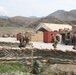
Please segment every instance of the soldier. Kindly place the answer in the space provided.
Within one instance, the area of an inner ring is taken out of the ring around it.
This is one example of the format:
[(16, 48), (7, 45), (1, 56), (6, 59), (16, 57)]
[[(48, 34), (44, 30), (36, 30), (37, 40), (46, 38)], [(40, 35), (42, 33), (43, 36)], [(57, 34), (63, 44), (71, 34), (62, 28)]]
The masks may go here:
[(54, 42), (53, 46), (55, 50), (57, 47), (58, 41), (56, 41), (58, 40), (54, 41)]
[(26, 44), (24, 36), (22, 35), (21, 34), (20, 43), (19, 47), (22, 48), (20, 47), (25, 47), (26, 46), (25, 42)]
[(25, 34), (26, 45), (27, 44), (29, 43), (29, 35), (27, 31)]
[(53, 47), (54, 47), (55, 50), (57, 46), (57, 45), (60, 40), (59, 36), (54, 35), (53, 37), (54, 41)]

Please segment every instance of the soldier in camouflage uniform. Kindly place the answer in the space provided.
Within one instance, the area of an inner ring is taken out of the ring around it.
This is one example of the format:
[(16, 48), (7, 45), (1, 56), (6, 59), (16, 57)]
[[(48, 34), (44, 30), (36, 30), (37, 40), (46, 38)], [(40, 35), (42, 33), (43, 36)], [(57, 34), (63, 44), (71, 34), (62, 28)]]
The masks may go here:
[(20, 47), (25, 47), (26, 46), (25, 37), (22, 35), (21, 34), (20, 43), (19, 47), (22, 48)]
[(53, 46), (55, 50), (57, 46), (57, 45), (60, 40), (60, 37), (55, 35), (53, 37), (54, 42)]
[(26, 45), (27, 44), (29, 43), (29, 35), (27, 31), (25, 34)]

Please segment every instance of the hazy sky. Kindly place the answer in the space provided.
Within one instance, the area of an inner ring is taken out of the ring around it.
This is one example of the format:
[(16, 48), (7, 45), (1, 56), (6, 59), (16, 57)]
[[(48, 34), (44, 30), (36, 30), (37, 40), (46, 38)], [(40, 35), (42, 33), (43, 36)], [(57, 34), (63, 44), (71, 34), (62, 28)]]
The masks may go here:
[(3, 15), (12, 16), (10, 17), (15, 16), (23, 16), (27, 17), (31, 16), (35, 16), (39, 17), (46, 16), (57, 10), (62, 10), (60, 9), (68, 11), (75, 9), (76, 9), (76, 0), (0, 0), (0, 15)]

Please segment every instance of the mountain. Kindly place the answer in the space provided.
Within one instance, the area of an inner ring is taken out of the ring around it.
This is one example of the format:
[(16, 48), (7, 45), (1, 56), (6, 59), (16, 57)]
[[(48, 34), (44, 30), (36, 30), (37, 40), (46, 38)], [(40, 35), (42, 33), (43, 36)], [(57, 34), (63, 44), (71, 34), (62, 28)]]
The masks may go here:
[(56, 16), (62, 14), (66, 12), (65, 10), (58, 10), (54, 12), (49, 15), (50, 16)]
[(4, 16), (0, 17), (0, 26), (12, 26), (19, 27), (17, 26), (30, 27), (34, 27), (35, 28), (38, 24), (43, 22), (44, 24), (44, 22), (49, 23), (63, 24), (65, 24), (76, 25), (76, 10), (67, 11), (63, 10), (58, 10), (54, 12), (45, 17), (37, 18), (39, 17), (32, 16), (28, 17), (18, 16), (12, 17)]
[(62, 24), (66, 24), (75, 25), (76, 23), (76, 10), (67, 11), (63, 10), (58, 10), (45, 17), (40, 19), (39, 20), (35, 22), (30, 24), (29, 27), (32, 26), (30, 27), (35, 27), (40, 23), (42, 22), (45, 23), (43, 22), (50, 23)]
[(7, 16), (2, 16), (1, 14), (0, 18), (6, 19), (10, 17)]
[(49, 16), (53, 16), (62, 21), (71, 21), (76, 20), (76, 10), (67, 11), (61, 10), (59, 10), (55, 12), (49, 15)]
[(33, 16), (28, 17), (31, 18), (37, 18), (39, 17)]
[(37, 21), (30, 24), (29, 27), (34, 27), (34, 28), (40, 23), (53, 23), (60, 24), (64, 23), (64, 22), (57, 19), (56, 17), (52, 16), (48, 16), (43, 18), (42, 18)]
[(9, 18), (3, 19), (5, 18), (0, 18), (0, 26), (22, 26), (26, 27), (30, 24), (38, 20), (38, 18), (32, 18), (19, 16), (14, 16), (16, 17)]
[(25, 26), (25, 27), (34, 22), (38, 20), (38, 18), (31, 18), (27, 17), (15, 16), (17, 17), (13, 17), (9, 19), (11, 23), (17, 24), (17, 25), (21, 26)]

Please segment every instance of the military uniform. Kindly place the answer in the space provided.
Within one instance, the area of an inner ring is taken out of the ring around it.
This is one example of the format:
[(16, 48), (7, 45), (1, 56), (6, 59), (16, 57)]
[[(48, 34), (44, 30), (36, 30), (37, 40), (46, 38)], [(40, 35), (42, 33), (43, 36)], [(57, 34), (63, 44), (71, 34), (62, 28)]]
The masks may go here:
[(57, 46), (57, 45), (60, 40), (60, 37), (55, 35), (53, 36), (54, 42), (53, 46), (54, 48), (55, 50)]
[(27, 31), (25, 34), (26, 45), (27, 44), (29, 43), (29, 35)]
[(24, 35), (23, 37), (22, 35), (20, 39), (20, 43), (19, 47), (25, 47), (26, 46), (25, 41)]

